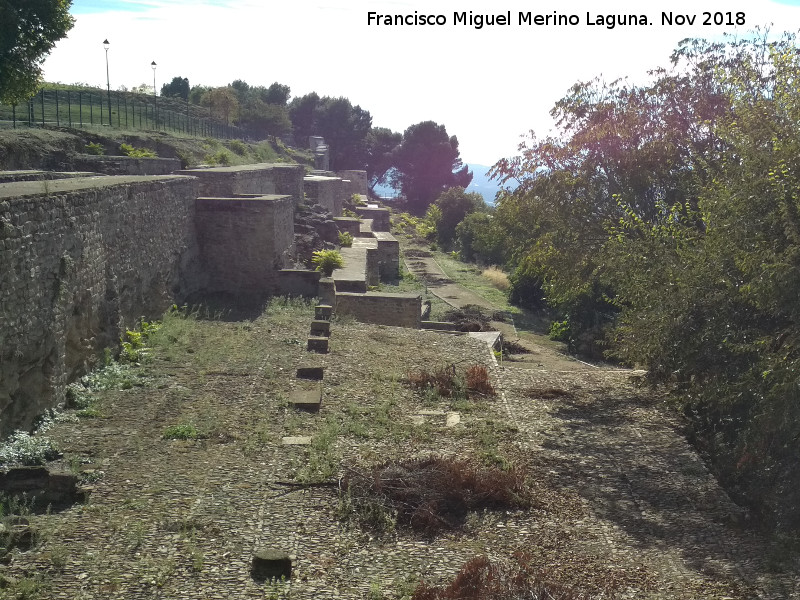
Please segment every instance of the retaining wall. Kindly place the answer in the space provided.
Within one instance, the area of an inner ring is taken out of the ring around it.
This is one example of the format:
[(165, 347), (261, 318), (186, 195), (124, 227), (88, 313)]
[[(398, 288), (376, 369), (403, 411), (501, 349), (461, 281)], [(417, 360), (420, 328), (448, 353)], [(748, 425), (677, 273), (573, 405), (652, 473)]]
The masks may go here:
[(421, 294), (397, 294), (370, 292), (361, 294), (357, 293), (336, 292), (336, 304), (335, 311), (338, 316), (351, 315), (359, 322), (415, 328), (419, 330), (421, 322)]
[(310, 202), (319, 204), (332, 213), (334, 217), (339, 217), (342, 215), (344, 195), (346, 191), (341, 179), (337, 177), (331, 177), (316, 175), (312, 175), (304, 178), (304, 188), (306, 197)]
[(0, 415), (0, 435), (17, 428), (28, 428), (39, 413), (63, 400), (66, 384), (86, 371), (106, 347), (115, 347), (126, 327), (132, 327), (140, 317), (157, 318), (175, 301), (179, 301), (203, 285), (194, 230), (194, 200), (197, 195), (196, 179), (172, 176), (155, 177), (111, 176), (0, 184)]

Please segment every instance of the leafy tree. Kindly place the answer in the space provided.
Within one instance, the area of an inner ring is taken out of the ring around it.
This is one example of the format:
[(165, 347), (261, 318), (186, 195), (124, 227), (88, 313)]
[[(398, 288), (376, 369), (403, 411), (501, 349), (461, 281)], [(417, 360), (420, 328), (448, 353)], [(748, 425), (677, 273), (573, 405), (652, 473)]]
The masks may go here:
[(482, 196), (478, 193), (473, 192), (467, 193), (462, 187), (452, 187), (441, 194), (436, 200), (434, 206), (438, 208), (436, 222), (437, 242), (445, 248), (451, 247), (454, 240), (457, 226), (468, 214), (480, 211), (485, 211), (487, 207)]
[(288, 102), (290, 94), (290, 86), (275, 82), (261, 93), (261, 100), (268, 104), (272, 104), (286, 106)]
[(422, 214), (433, 201), (446, 189), (452, 187), (466, 188), (472, 180), (472, 174), (460, 159), (457, 136), (448, 136), (445, 126), (431, 121), (426, 121), (411, 126), (404, 132), (401, 143), (394, 154), (394, 162), (395, 170), (392, 176), (392, 185), (403, 192), (412, 213)]
[(465, 261), (493, 265), (503, 264), (506, 260), (506, 239), (503, 231), (498, 225), (496, 216), (490, 212), (473, 212), (466, 215), (456, 227), (455, 236), (461, 259)]
[(233, 87), (216, 87), (208, 90), (201, 98), (201, 105), (209, 107), (216, 118), (224, 120), (227, 125), (238, 117), (239, 105), (239, 101)]
[(74, 24), (74, 20), (69, 13), (71, 0), (0, 0), (0, 101), (6, 103), (15, 103), (30, 97), (40, 83), (42, 74), (41, 65), (45, 57), (52, 49), (57, 41), (64, 37)]
[(394, 152), (402, 140), (402, 134), (394, 132), (387, 128), (377, 127), (370, 130), (366, 139), (366, 170), (371, 190), (377, 185), (382, 185), (386, 183), (390, 172), (394, 165)]
[(211, 87), (207, 86), (200, 85), (196, 85), (191, 87), (189, 94), (189, 101), (193, 104), (197, 105), (201, 105), (202, 99), (207, 92), (211, 90)]
[(183, 78), (178, 76), (173, 78), (170, 83), (162, 85), (161, 92), (161, 96), (168, 97), (180, 98), (184, 100), (189, 100), (190, 87), (188, 78)]
[(353, 106), (347, 98), (341, 97), (336, 98), (328, 97), (323, 97), (316, 106), (314, 112), (314, 126), (316, 134), (323, 136), (330, 149), (330, 156), (331, 168), (335, 170), (346, 169), (364, 169), (367, 158), (367, 136), (371, 128), (372, 118), (369, 112), (357, 105)]
[(265, 103), (258, 98), (252, 97), (247, 99), (241, 109), (238, 124), (247, 129), (257, 138), (264, 139), (269, 136), (276, 136), (281, 135), (291, 130), (291, 123), (285, 106)]
[(306, 145), (310, 136), (314, 135), (315, 115), (316, 107), (320, 102), (320, 98), (314, 91), (303, 96), (294, 98), (289, 105), (289, 112), (296, 143), (302, 146)]

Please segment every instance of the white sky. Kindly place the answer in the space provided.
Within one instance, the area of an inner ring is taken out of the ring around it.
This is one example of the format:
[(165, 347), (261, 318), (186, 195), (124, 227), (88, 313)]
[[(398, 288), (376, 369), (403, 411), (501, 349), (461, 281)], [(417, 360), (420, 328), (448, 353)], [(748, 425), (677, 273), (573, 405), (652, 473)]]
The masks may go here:
[[(153, 82), (152, 61), (157, 61), (157, 87), (177, 76), (188, 77), (191, 84), (223, 85), (240, 78), (253, 85), (270, 85), (274, 80), (290, 86), (293, 98), (315, 90), (321, 96), (345, 96), (372, 114), (373, 124), (402, 132), (410, 124), (433, 119), (459, 138), (462, 160), (490, 166), (501, 157), (514, 155), (521, 136), (533, 128), (539, 136), (547, 134), (553, 125), (548, 112), (574, 82), (602, 75), (607, 81), (626, 75), (634, 81), (644, 81), (647, 69), (667, 65), (669, 54), (686, 37), (718, 37), (724, 32), (743, 35), (756, 26), (771, 25), (773, 32), (800, 30), (800, 0), (679, 0), (653, 4), (621, 0), (500, 1), (453, 0), (279, 0), (72, 0), (76, 23), (66, 39), (59, 42), (44, 64), (45, 80), (66, 83), (81, 82), (106, 87), (104, 39), (108, 38), (111, 88)], [(420, 27), (367, 26), (368, 11), (384, 14), (443, 14), (447, 19), (446, 26)], [(453, 12), (471, 11), (475, 14), (512, 14), (512, 25), (477, 28), (454, 24)], [(587, 10), (595, 23), (599, 14), (645, 14), (652, 23), (647, 27), (619, 26), (613, 29), (587, 23)], [(530, 26), (517, 24), (517, 13), (577, 15), (581, 23), (574, 26)], [(745, 12), (745, 26), (702, 26), (703, 12)], [(694, 26), (662, 26), (662, 11), (697, 16)]]

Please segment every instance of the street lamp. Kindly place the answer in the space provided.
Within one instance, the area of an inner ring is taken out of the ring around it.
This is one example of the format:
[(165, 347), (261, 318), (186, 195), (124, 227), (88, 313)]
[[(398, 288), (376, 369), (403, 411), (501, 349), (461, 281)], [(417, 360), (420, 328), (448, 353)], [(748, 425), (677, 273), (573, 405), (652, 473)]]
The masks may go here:
[(157, 65), (155, 61), (151, 61), (151, 68), (153, 69), (154, 91), (154, 99), (155, 117), (155, 121), (156, 129), (158, 129), (158, 116), (157, 105), (156, 82), (156, 69)]
[(110, 84), (109, 69), (108, 58), (109, 42), (106, 38), (103, 43), (103, 46), (105, 50), (107, 73), (107, 91), (108, 111), (108, 115), (109, 125), (111, 126), (112, 122), (111, 115), (111, 105)]

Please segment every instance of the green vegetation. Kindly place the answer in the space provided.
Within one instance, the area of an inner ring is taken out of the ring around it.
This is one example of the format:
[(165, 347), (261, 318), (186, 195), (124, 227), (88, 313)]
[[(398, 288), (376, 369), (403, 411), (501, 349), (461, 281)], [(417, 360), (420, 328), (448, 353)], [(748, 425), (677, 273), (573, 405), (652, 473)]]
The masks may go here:
[(199, 433), (196, 427), (191, 424), (178, 424), (166, 428), (163, 434), (163, 439), (193, 440), (198, 439)]
[(15, 104), (25, 100), (34, 93), (41, 80), (42, 70), (42, 63), (57, 41), (65, 37), (74, 24), (74, 19), (69, 12), (71, 0), (46, 0), (35, 2), (24, 0), (1, 0), (0, 5), (0, 89), (0, 103)]
[(338, 237), (338, 242), (341, 247), (351, 247), (353, 243), (354, 239), (353, 235), (348, 232), (339, 232)]
[(93, 155), (105, 155), (105, 150), (102, 144), (92, 142), (85, 145), (85, 153)]
[(146, 148), (138, 148), (134, 147), (129, 144), (124, 143), (120, 145), (120, 150), (124, 156), (128, 156), (134, 158), (156, 158), (157, 156), (156, 152)]
[(321, 271), (326, 277), (330, 277), (333, 271), (333, 270), (344, 267), (344, 262), (340, 253), (335, 250), (322, 250), (318, 251), (315, 251), (312, 256), (312, 262), (315, 266), (317, 270)]

